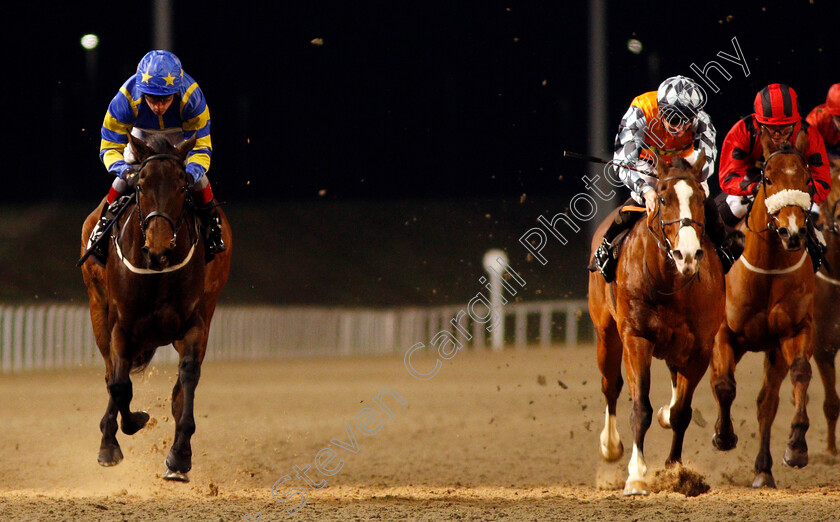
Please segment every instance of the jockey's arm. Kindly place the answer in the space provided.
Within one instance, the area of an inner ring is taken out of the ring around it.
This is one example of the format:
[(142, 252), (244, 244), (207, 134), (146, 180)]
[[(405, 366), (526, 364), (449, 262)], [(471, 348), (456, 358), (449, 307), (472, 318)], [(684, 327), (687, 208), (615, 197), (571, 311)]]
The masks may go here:
[(133, 100), (124, 86), (110, 102), (101, 129), (101, 137), (99, 157), (109, 172), (122, 179), (129, 166), (124, 158), (124, 151), (128, 143), (128, 135), (133, 127), (137, 114), (137, 105), (141, 100)]
[(809, 139), (807, 151), (805, 155), (809, 164), (813, 181), (814, 195), (814, 202), (818, 204), (822, 203), (827, 197), (830, 190), (831, 182), (831, 177), (829, 163), (827, 157), (825, 145), (821, 134), (812, 128), (809, 128), (807, 133)]
[(752, 196), (758, 185), (758, 180), (750, 180), (747, 174), (751, 166), (750, 159), (753, 144), (750, 141), (749, 133), (743, 121), (739, 120), (727, 134), (723, 142), (721, 150), (719, 180), (722, 191), (730, 195), (747, 196)]
[(212, 147), (210, 131), (211, 124), (210, 113), (203, 94), (197, 83), (193, 83), (187, 90), (181, 102), (183, 107), (181, 114), (183, 122), (184, 140), (196, 135), (197, 139), (195, 146), (188, 156), (186, 162), (186, 169), (193, 177), (196, 182), (209, 170), (212, 153)]
[(654, 177), (654, 167), (645, 161), (639, 161), (640, 154), (644, 147), (645, 131), (647, 123), (644, 112), (632, 104), (621, 120), (615, 140), (613, 163), (618, 171), (619, 178), (637, 197), (644, 198), (646, 193), (653, 190), (653, 186), (645, 179), (644, 173)]
[(702, 172), (704, 181), (715, 174), (715, 165), (717, 158), (716, 135), (716, 130), (708, 114), (703, 111), (701, 111), (696, 115), (692, 129), (694, 137), (694, 141), (693, 146), (694, 150), (689, 161), (693, 164), (699, 156), (700, 152), (705, 152), (705, 163)]

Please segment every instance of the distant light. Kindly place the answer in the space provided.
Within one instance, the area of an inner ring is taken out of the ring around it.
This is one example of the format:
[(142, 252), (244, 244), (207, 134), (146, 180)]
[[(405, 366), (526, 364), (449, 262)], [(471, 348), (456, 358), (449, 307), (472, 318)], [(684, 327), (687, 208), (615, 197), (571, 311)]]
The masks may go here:
[(627, 47), (630, 52), (634, 54), (640, 54), (643, 47), (641, 42), (637, 39), (629, 39), (627, 43)]
[(81, 43), (82, 47), (88, 50), (91, 50), (97, 47), (99, 42), (99, 37), (94, 34), (85, 34), (81, 39)]

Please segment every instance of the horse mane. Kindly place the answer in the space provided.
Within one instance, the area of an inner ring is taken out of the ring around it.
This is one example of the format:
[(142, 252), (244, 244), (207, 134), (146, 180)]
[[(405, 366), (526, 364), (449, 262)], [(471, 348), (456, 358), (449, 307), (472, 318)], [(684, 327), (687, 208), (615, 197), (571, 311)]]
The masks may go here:
[(152, 134), (144, 139), (146, 144), (153, 152), (157, 154), (170, 153), (174, 148), (167, 138), (161, 134)]
[(678, 155), (671, 163), (673, 167), (674, 166), (683, 169), (691, 169), (692, 165), (684, 158)]

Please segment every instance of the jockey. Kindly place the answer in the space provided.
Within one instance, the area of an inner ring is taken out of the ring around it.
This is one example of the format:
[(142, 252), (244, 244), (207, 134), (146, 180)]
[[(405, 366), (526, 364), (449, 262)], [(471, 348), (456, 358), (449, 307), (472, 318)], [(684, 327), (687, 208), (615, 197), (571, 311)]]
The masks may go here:
[[(114, 177), (101, 218), (93, 230), (88, 247), (100, 240), (105, 227), (116, 215), (128, 199), (119, 197), (129, 191), (129, 182), (139, 166), (132, 147), (128, 146), (128, 133), (145, 140), (150, 134), (163, 134), (174, 146), (196, 134), (196, 145), (187, 157), (185, 170), (193, 177), (192, 191), (198, 217), (204, 230), (209, 257), (225, 250), (221, 229), (221, 220), (206, 172), (209, 168), (212, 151), (210, 132), (210, 114), (202, 91), (196, 82), (183, 71), (180, 60), (170, 51), (156, 50), (146, 54), (139, 63), (136, 73), (126, 80), (110, 103), (101, 130), (100, 160)], [(107, 254), (107, 241), (101, 241), (92, 254), (104, 264)]]
[[(808, 145), (805, 155), (812, 177), (812, 182), (809, 189), (813, 197), (812, 212), (816, 212), (819, 204), (827, 198), (831, 181), (825, 146), (821, 134), (810, 128), (810, 124), (799, 115), (797, 95), (793, 89), (783, 84), (771, 84), (759, 91), (754, 101), (754, 113), (740, 119), (728, 133), (723, 143), (720, 167), (720, 184), (725, 196), (719, 199), (718, 205), (721, 216), (726, 224), (733, 227), (744, 217), (761, 181), (764, 158), (759, 132), (770, 134), (775, 145), (794, 140), (801, 130), (808, 136)], [(819, 268), (825, 249), (824, 242), (813, 228), (813, 219), (808, 219), (807, 247), (811, 255), (815, 271)]]
[[(614, 164), (621, 180), (631, 191), (631, 197), (624, 205), (644, 204), (648, 213), (654, 212), (656, 207), (656, 165), (659, 160), (669, 164), (673, 158), (679, 156), (694, 164), (702, 150), (707, 158), (703, 167), (703, 187), (708, 197), (709, 190), (706, 179), (713, 174), (717, 151), (715, 143), (716, 132), (708, 114), (702, 110), (706, 100), (704, 91), (691, 78), (676, 76), (664, 80), (657, 90), (641, 94), (635, 98), (621, 120), (615, 142)], [(589, 266), (590, 271), (600, 271), (609, 283), (614, 279), (620, 243), (626, 233), (641, 216), (640, 212), (620, 211), (610, 225)], [(726, 272), (743, 251), (743, 234), (736, 232), (728, 235), (713, 200), (706, 197), (705, 205), (706, 231), (716, 247)]]
[(826, 102), (814, 108), (806, 117), (806, 121), (819, 132), (823, 139), (829, 159), (836, 159), (840, 158), (840, 82), (831, 86), (827, 95)]

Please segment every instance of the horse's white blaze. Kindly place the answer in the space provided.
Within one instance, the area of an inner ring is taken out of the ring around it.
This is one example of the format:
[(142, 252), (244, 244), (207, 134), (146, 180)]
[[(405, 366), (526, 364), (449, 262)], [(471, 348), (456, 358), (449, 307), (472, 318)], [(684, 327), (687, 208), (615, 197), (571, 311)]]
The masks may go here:
[[(686, 267), (686, 261), (690, 255), (691, 263), (687, 268), (694, 268), (696, 265), (696, 254), (701, 247), (698, 235), (694, 227), (681, 227), (678, 234), (678, 238), (676, 248), (682, 255), (682, 260), (675, 259), (678, 270), (683, 271)], [(679, 201), (680, 219), (693, 219), (691, 211), (690, 202), (693, 190), (686, 181), (678, 181), (674, 187)]]
[(791, 235), (796, 235), (799, 231), (799, 227), (793, 214), (792, 214), (788, 216), (789, 222), (788, 226), (787, 228)]
[(643, 453), (638, 448), (636, 444), (634, 443), (631, 457), (628, 466), (629, 475), (627, 481), (629, 483), (635, 481), (639, 481), (644, 482), (647, 469)]
[(617, 453), (620, 446), (620, 437), (617, 428), (616, 416), (609, 413), (609, 407), (605, 407), (605, 424), (600, 436), (601, 452), (603, 456), (611, 458)]

